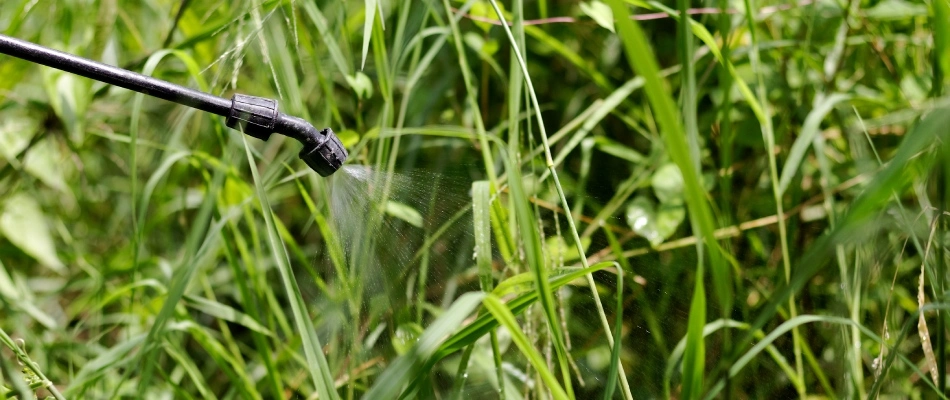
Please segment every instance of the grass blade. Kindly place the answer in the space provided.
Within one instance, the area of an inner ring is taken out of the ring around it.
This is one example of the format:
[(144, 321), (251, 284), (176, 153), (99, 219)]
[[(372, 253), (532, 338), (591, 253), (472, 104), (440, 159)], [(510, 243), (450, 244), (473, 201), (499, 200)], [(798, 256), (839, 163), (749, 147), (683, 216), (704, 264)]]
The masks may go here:
[(365, 12), (364, 21), (363, 37), (362, 48), (362, 53), (361, 70), (364, 69), (369, 47), (378, 6), (378, 0), (364, 0), (364, 14)]
[(614, 263), (617, 273), (617, 291), (616, 296), (617, 298), (615, 311), (614, 342), (618, 344), (614, 346), (611, 351), (611, 360), (605, 392), (603, 398), (608, 400), (613, 398), (613, 394), (617, 384), (617, 376), (619, 372), (620, 348), (623, 318), (623, 288), (624, 274), (623, 269), (619, 264)]
[(780, 177), (778, 187), (778, 192), (784, 194), (795, 175), (800, 170), (799, 166), (803, 159), (808, 148), (812, 143), (815, 136), (819, 131), (821, 122), (827, 114), (831, 112), (838, 103), (851, 99), (850, 95), (835, 93), (819, 101), (806, 118), (799, 135), (796, 139), (789, 152)]
[[(472, 184), (473, 210), (473, 224), (475, 240), (475, 254), (479, 272), (481, 290), (487, 293), (491, 292), (494, 287), (492, 260), (491, 223), (491, 193), (490, 181), (477, 181)], [(499, 397), (505, 399), (504, 388), (504, 372), (502, 368), (501, 354), (496, 331), (492, 330), (490, 334), (490, 338), (498, 383)]]
[(329, 366), (310, 318), (306, 311), (305, 303), (289, 263), (289, 255), (280, 239), (273, 218), (273, 212), (270, 206), (247, 140), (246, 136), (242, 136), (247, 158), (252, 174), (266, 227), (267, 240), (281, 276), (282, 282), (287, 293), (297, 331), (301, 338), (307, 362), (308, 370), (315, 388), (322, 399), (334, 399), (338, 398), (333, 381), (330, 375)]
[[(525, 258), (533, 277), (538, 298), (545, 315), (548, 326), (561, 368), (561, 373), (567, 390), (571, 391), (571, 378), (566, 359), (566, 352), (563, 334), (558, 318), (552, 291), (548, 278), (547, 266), (541, 249), (542, 245), (536, 222), (525, 193), (519, 168), (509, 169), (509, 181), (518, 229), (523, 241)], [(517, 165), (512, 158), (510, 163)]]
[(934, 39), (934, 48), (933, 53), (934, 57), (933, 66), (934, 73), (931, 93), (933, 97), (938, 97), (942, 95), (944, 86), (948, 78), (950, 78), (950, 3), (946, 0), (932, 0), (931, 3), (933, 15), (931, 19)]
[[(947, 140), (947, 133), (944, 127), (950, 125), (950, 112), (944, 108), (932, 112), (905, 136), (894, 157), (882, 171), (878, 173), (852, 205), (837, 227), (816, 240), (800, 258), (794, 274), (788, 284), (774, 291), (751, 325), (752, 332), (760, 329), (774, 317), (780, 307), (792, 296), (804, 287), (805, 283), (817, 273), (832, 256), (835, 245), (860, 241), (882, 227), (874, 223), (874, 217), (891, 198), (891, 193), (899, 193), (911, 183), (904, 173), (910, 168), (919, 168), (926, 170), (932, 160), (923, 159), (917, 155), (933, 143)], [(751, 333), (744, 336), (736, 345), (736, 351), (743, 348), (754, 340)], [(873, 389), (868, 395), (873, 395)]]
[[(713, 280), (721, 305), (728, 309), (731, 302), (731, 288), (728, 277), (728, 267), (722, 258), (719, 247), (714, 235), (714, 222), (705, 193), (688, 151), (689, 147), (682, 124), (664, 80), (660, 75), (655, 56), (638, 24), (630, 18), (627, 6), (620, 0), (610, 0), (618, 32), (625, 48), (628, 62), (646, 81), (645, 90), (663, 135), (667, 150), (683, 176), (690, 219), (694, 228), (700, 232), (705, 246), (710, 256)], [(702, 284), (704, 267), (701, 261), (697, 267), (696, 282), (693, 293), (687, 337), (692, 338), (693, 344), (687, 346), (691, 352), (684, 363), (683, 397), (689, 399), (700, 397), (693, 389), (702, 388), (702, 375), (704, 355), (702, 329), (705, 322), (705, 292)]]
[(516, 321), (511, 311), (495, 295), (487, 294), (483, 300), (483, 305), (495, 318), (503, 326), (511, 333), (513, 341), (540, 375), (544, 383), (546, 388), (554, 399), (559, 400), (565, 400), (569, 398), (567, 394), (561, 386), (553, 374), (547, 367), (544, 359), (525, 335)]
[(194, 309), (223, 320), (229, 321), (268, 336), (273, 336), (272, 332), (248, 315), (240, 312), (232, 307), (219, 303), (219, 302), (196, 296), (185, 295), (185, 304)]
[[(537, 124), (542, 141), (547, 171), (551, 174), (561, 204), (565, 211), (566, 220), (583, 267), (588, 268), (588, 263), (583, 243), (580, 237), (564, 190), (558, 177), (555, 164), (551, 154), (551, 147), (541, 112), (541, 107), (523, 54), (496, 0), (489, 0), (504, 30), (521, 69), (535, 115)], [(560, 332), (552, 299), (547, 298), (542, 294), (542, 302), (554, 340), (554, 345), (560, 363), (565, 386), (570, 396), (574, 396), (571, 380), (569, 376), (566, 350), (564, 342), (564, 333)], [(517, 214), (529, 211), (526, 203), (527, 197), (522, 193), (520, 169), (516, 168), (512, 169), (510, 165), (518, 165), (517, 149), (509, 146), (509, 163), (510, 183), (512, 188), (514, 209)], [(609, 344), (614, 346), (610, 328), (600, 299), (595, 290), (595, 285), (592, 275), (587, 275), (587, 280), (595, 302), (596, 308)], [(517, 215), (517, 220), (524, 236), (526, 228), (532, 230), (526, 238), (537, 239), (537, 244), (540, 248), (540, 239), (531, 224), (532, 217)], [(528, 264), (533, 268), (543, 268), (543, 258), (536, 258), (538, 265), (532, 262), (532, 257), (541, 256), (540, 252), (531, 256), (532, 249), (528, 248)], [(544, 274), (535, 271), (538, 289), (544, 290), (547, 283)], [(632, 398), (622, 367), (620, 371), (623, 384), (625, 398)]]
[[(485, 296), (481, 293), (468, 293), (456, 299), (443, 315), (438, 318), (424, 331), (410, 351), (397, 359), (393, 363), (375, 382), (373, 386), (364, 397), (368, 399), (395, 399), (401, 391), (405, 382), (409, 382), (411, 377), (427, 373), (422, 367), (422, 363), (438, 350), (447, 335), (458, 327), (475, 309)], [(409, 392), (403, 392), (403, 397), (412, 394)]]

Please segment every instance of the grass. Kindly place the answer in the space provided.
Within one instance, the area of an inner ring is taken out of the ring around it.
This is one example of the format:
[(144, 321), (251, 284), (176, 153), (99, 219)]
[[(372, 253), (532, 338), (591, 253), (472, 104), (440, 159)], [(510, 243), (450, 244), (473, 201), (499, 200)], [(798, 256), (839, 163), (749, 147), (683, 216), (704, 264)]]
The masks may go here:
[(233, 92), (278, 98), (282, 110), (334, 129), (352, 154), (345, 170), (321, 179), (297, 159), (298, 144), (276, 137), (264, 143), (225, 128), (220, 118), (0, 55), (0, 392), (7, 398), (626, 398), (946, 398), (948, 152), (946, 87), (950, 58), (947, 0), (751, 1), (501, 1), (340, 2), (291, 0), (245, 0), (213, 3), (168, 0), (12, 1), (0, 2), (0, 32), (228, 97)]

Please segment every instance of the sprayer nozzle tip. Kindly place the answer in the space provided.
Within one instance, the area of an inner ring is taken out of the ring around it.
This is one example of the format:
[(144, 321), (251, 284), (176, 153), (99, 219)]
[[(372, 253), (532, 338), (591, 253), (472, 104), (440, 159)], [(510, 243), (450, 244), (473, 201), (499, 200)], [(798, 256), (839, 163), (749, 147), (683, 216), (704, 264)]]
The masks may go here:
[(304, 141), (304, 146), (299, 155), (302, 160), (312, 169), (322, 176), (326, 177), (331, 175), (339, 169), (347, 159), (348, 154), (342, 143), (330, 128), (325, 128), (319, 132), (320, 138), (314, 141)]

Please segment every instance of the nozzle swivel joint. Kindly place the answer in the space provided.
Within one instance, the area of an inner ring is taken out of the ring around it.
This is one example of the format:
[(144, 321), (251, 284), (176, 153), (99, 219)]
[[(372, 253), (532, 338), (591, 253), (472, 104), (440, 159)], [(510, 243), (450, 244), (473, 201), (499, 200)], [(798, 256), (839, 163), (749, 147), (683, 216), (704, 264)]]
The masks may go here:
[(318, 131), (312, 124), (300, 118), (287, 115), (279, 112), (276, 100), (239, 94), (235, 94), (231, 100), (231, 106), (226, 122), (227, 127), (241, 131), (248, 135), (266, 141), (274, 132), (296, 139), (302, 143), (304, 147), (298, 155), (312, 170), (325, 177), (332, 174), (340, 168), (348, 156), (347, 150), (329, 127)]

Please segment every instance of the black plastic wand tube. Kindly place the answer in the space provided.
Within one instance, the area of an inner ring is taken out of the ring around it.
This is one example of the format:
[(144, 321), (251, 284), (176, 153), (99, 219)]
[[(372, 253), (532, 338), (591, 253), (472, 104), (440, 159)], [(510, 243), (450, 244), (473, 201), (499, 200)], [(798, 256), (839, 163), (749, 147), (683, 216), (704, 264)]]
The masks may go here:
[(61, 70), (222, 116), (227, 117), (226, 125), (258, 139), (266, 140), (275, 132), (299, 140), (304, 146), (299, 156), (309, 167), (323, 176), (329, 176), (340, 168), (348, 156), (345, 148), (330, 128), (318, 130), (305, 120), (279, 112), (276, 100), (236, 94), (230, 100), (123, 69), (87, 59), (0, 34), (0, 53)]
[(44, 47), (8, 36), (0, 35), (0, 52), (19, 58), (131, 90), (223, 116), (227, 116), (231, 107), (231, 100), (223, 98), (123, 69)]

